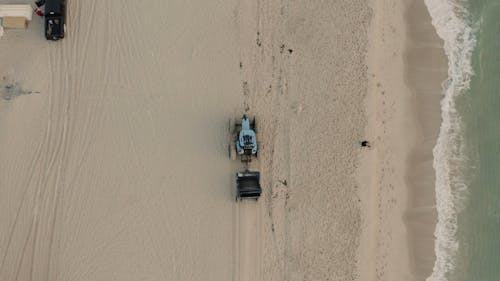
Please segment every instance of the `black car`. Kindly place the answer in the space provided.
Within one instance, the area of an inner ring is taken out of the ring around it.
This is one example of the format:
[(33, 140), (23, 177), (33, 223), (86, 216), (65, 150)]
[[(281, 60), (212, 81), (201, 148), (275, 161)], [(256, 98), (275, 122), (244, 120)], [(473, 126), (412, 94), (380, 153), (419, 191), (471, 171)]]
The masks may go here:
[(47, 40), (58, 40), (64, 38), (65, 34), (66, 26), (66, 0), (40, 0), (36, 2), (36, 6), (40, 6), (45, 5), (44, 18), (45, 16), (45, 36)]

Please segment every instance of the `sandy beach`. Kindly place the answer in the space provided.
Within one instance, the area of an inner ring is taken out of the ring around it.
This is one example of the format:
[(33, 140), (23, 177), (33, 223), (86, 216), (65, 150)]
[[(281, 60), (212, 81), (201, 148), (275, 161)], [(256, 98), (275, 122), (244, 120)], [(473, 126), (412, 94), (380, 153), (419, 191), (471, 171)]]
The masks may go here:
[[(291, 281), (298, 280), (424, 280), (432, 273), (435, 216), (432, 153), (440, 122), (439, 108), (440, 84), (446, 77), (446, 61), (423, 1), (411, 0), (280, 1), (167, 1), (68, 1), (68, 37), (56, 43), (44, 40), (42, 18), (34, 17), (27, 30), (8, 29), (0, 42), (0, 280), (214, 280)], [(235, 202), (235, 174), (244, 164), (227, 159), (228, 119), (240, 118), (243, 113), (256, 117), (260, 152), (249, 168), (261, 172), (262, 197), (257, 201)], [(370, 140), (371, 147), (360, 147), (361, 140)], [(0, 4), (28, 2), (0, 0)]]
[(432, 165), (433, 158), (432, 150), (435, 146), (441, 122), (439, 101), (442, 93), (441, 84), (447, 77), (447, 63), (443, 48), (443, 42), (437, 35), (426, 7), (424, 1), (412, 0), (401, 1), (380, 0), (372, 2), (374, 17), (370, 35), (370, 45), (368, 59), (370, 85), (366, 102), (368, 120), (367, 133), (374, 142), (373, 148), (368, 154), (363, 156), (360, 180), (363, 186), (368, 187), (363, 196), (368, 203), (363, 205), (364, 231), (362, 235), (360, 253), (362, 280), (425, 280), (432, 272), (435, 259), (434, 248), (434, 230), (437, 218), (434, 184), (436, 175)]

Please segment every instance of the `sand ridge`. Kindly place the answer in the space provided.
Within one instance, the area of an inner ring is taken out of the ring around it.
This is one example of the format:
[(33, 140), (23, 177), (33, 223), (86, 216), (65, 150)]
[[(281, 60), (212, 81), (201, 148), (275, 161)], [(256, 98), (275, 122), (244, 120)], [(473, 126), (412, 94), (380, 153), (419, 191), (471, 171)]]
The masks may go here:
[[(279, 4), (272, 2), (259, 1), (260, 17), (253, 35), (252, 56), (243, 57), (243, 89), (248, 88), (250, 111), (258, 112), (260, 124), (265, 123), (259, 130), (261, 138), (263, 156), (259, 159), (263, 179), (265, 208), (262, 212), (264, 253), (263, 258), (263, 280), (352, 280), (357, 278), (356, 252), (358, 247), (360, 224), (359, 201), (355, 174), (358, 156), (362, 151), (359, 144), (365, 124), (362, 102), (366, 92), (366, 71), (365, 60), (367, 28), (370, 21), (370, 10), (364, 1), (347, 1), (312, 3), (305, 1)], [(253, 61), (253, 69), (246, 66)]]

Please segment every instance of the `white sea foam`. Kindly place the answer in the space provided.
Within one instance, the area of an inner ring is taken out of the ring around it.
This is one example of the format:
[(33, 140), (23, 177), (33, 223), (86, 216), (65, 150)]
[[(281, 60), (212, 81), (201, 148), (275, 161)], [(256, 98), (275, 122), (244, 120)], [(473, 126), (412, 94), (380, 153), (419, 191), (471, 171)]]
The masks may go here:
[(432, 274), (426, 281), (446, 281), (449, 274), (455, 267), (455, 262), (459, 247), (457, 239), (457, 216), (463, 202), (463, 195), (467, 187), (464, 181), (460, 176), (463, 167), (464, 143), (461, 120), (456, 108), (456, 98), (469, 89), (470, 80), (473, 74), (471, 60), (472, 52), (475, 46), (474, 32), (471, 23), (468, 19), (468, 13), (464, 6), (463, 0), (424, 0), (432, 18), (432, 22), (438, 34), (444, 41), (444, 47), (448, 60), (448, 79), (443, 85), (444, 96), (441, 102), (442, 122), (437, 143), (433, 151), (434, 159), (433, 165), (436, 172), (436, 199), (438, 215), (438, 221), (435, 231), (435, 246), (436, 260)]

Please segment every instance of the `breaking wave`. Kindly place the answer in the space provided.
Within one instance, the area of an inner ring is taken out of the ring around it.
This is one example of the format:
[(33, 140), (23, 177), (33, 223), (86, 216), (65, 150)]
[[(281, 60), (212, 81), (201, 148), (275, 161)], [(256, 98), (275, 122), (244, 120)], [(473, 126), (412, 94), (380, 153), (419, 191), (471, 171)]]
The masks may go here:
[(473, 72), (471, 59), (473, 50), (476, 44), (472, 25), (469, 19), (470, 15), (466, 8), (466, 2), (458, 0), (424, 0), (432, 19), (432, 23), (438, 34), (444, 41), (444, 48), (448, 61), (448, 78), (443, 84), (443, 96), (441, 103), (442, 122), (436, 146), (433, 150), (434, 160), (433, 164), (436, 174), (436, 200), (438, 216), (438, 220), (435, 231), (435, 249), (436, 259), (431, 276), (426, 281), (446, 281), (448, 276), (454, 269), (459, 246), (457, 238), (457, 230), (458, 214), (464, 201), (464, 195), (467, 188), (465, 179), (461, 178), (462, 170), (465, 166), (464, 152), (465, 148), (463, 127), (460, 115), (456, 107), (456, 99), (468, 90)]

